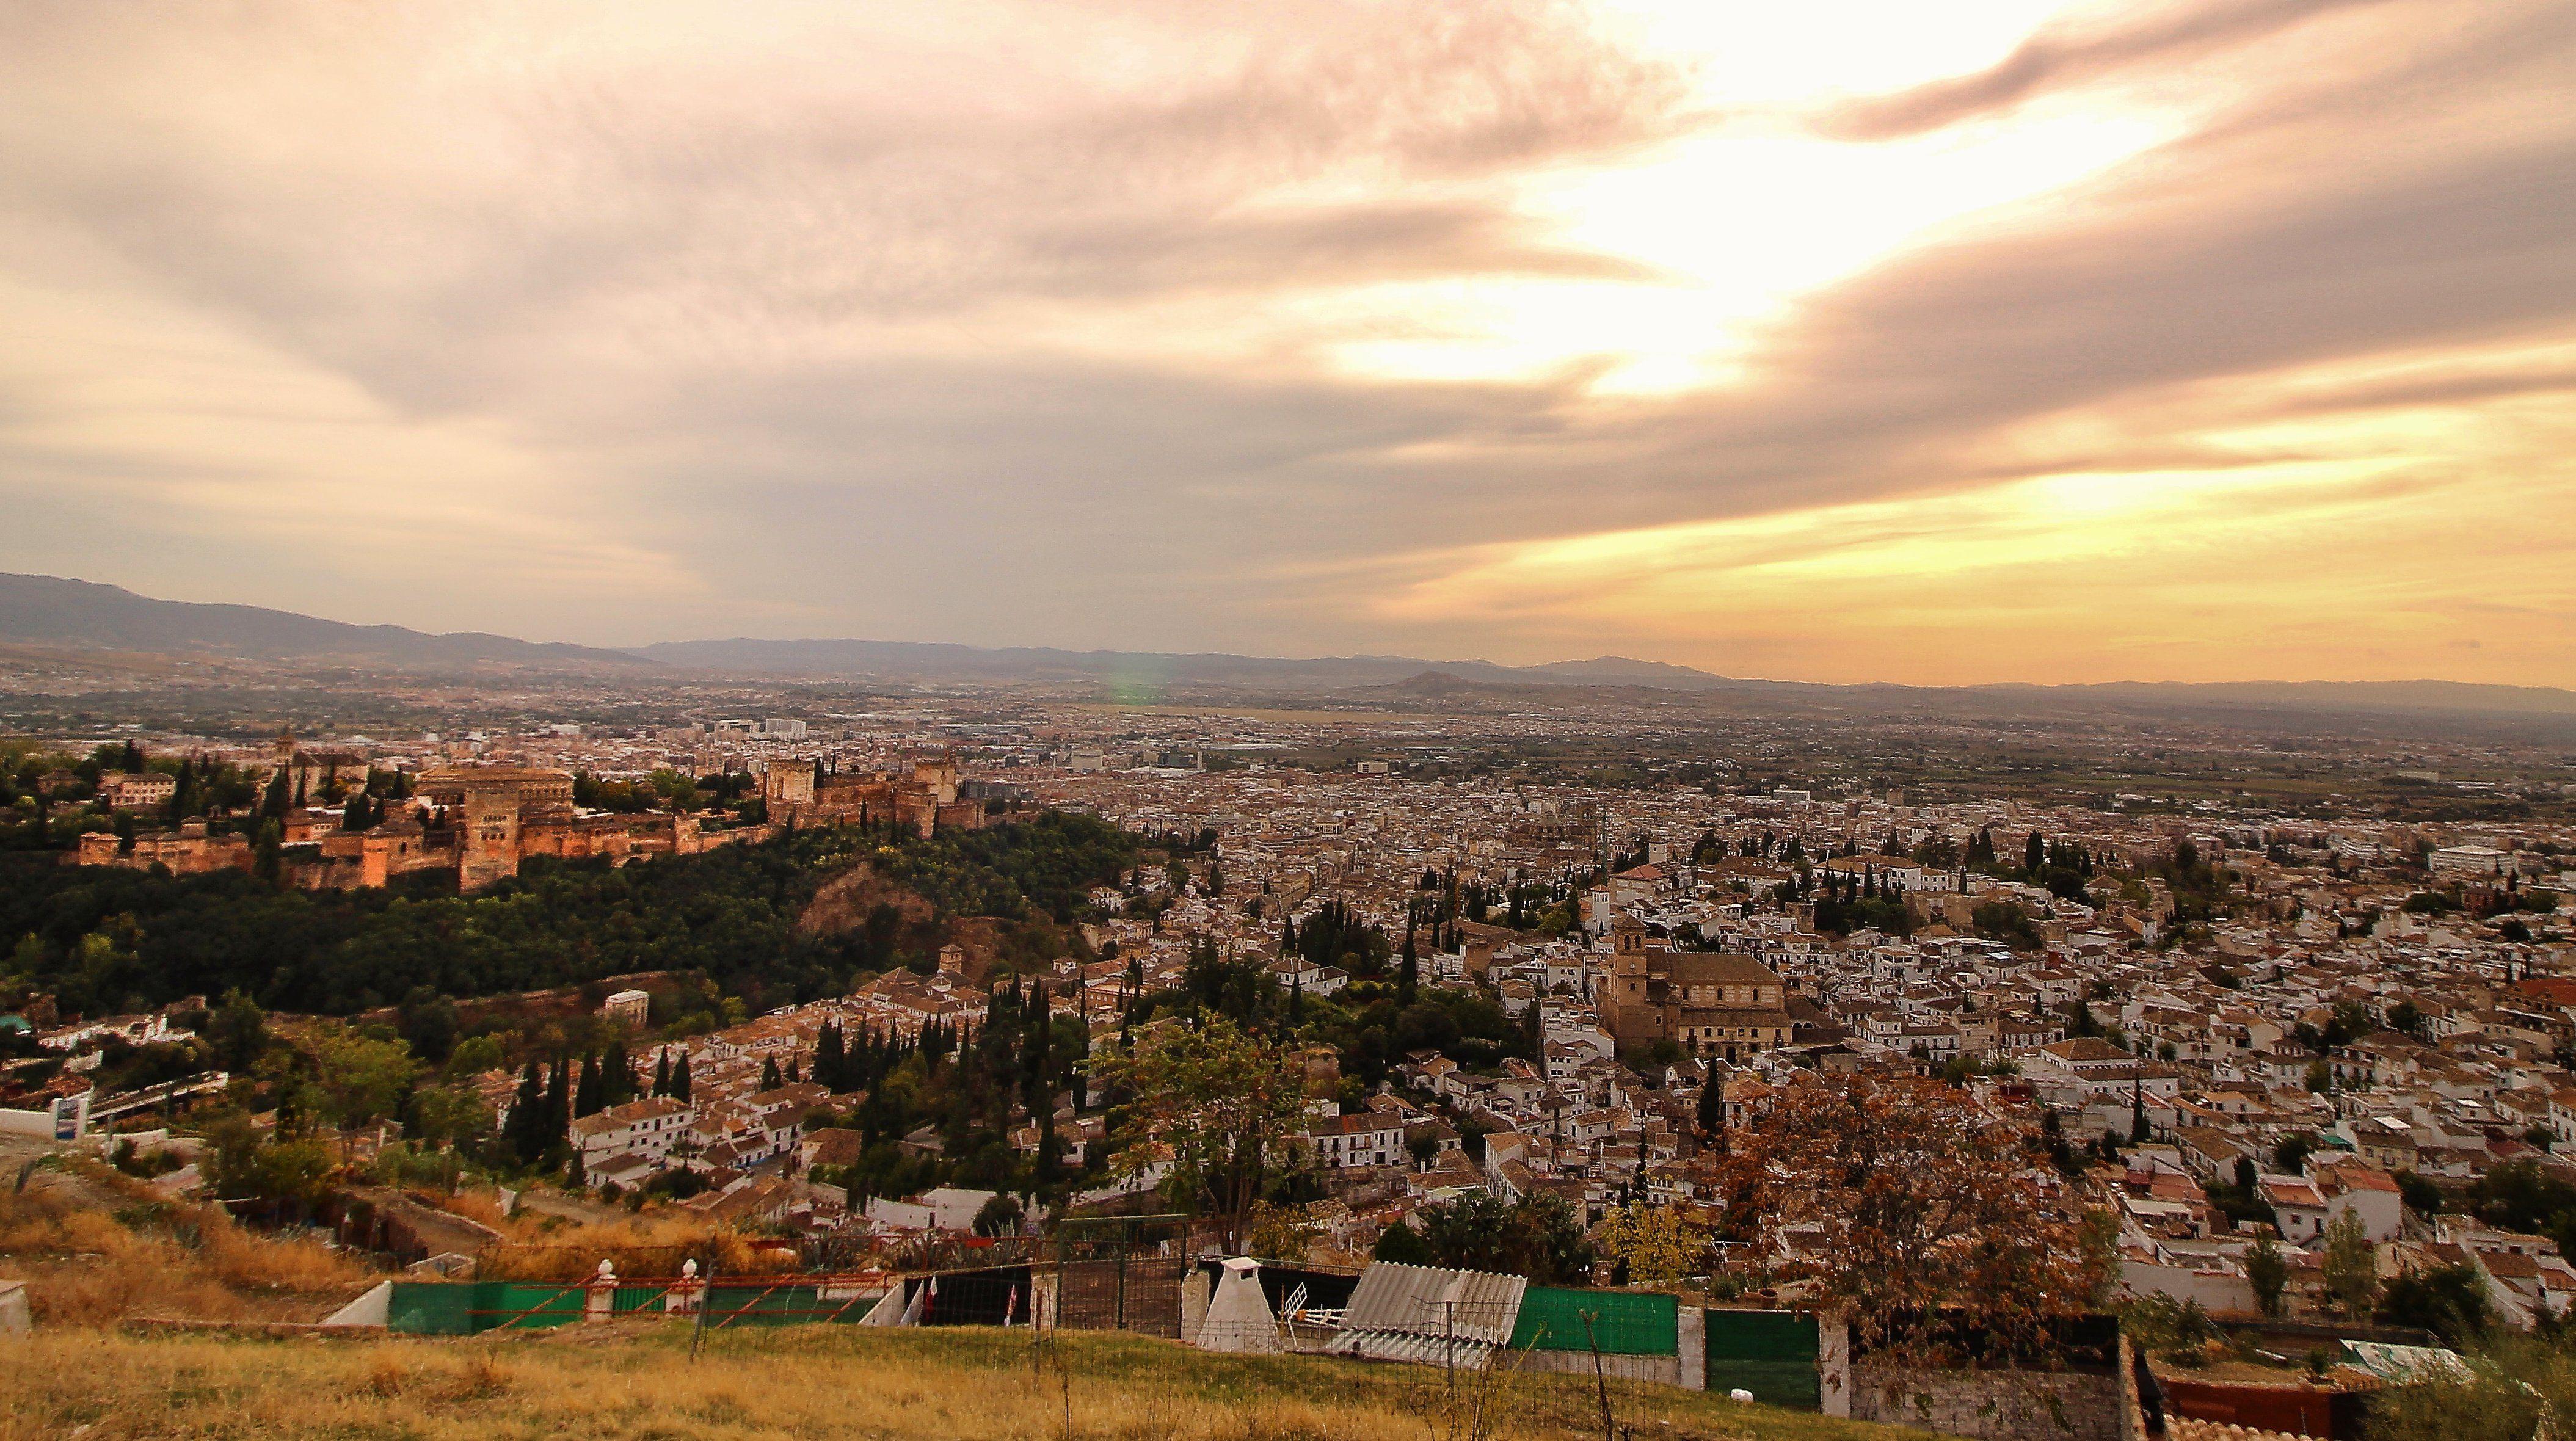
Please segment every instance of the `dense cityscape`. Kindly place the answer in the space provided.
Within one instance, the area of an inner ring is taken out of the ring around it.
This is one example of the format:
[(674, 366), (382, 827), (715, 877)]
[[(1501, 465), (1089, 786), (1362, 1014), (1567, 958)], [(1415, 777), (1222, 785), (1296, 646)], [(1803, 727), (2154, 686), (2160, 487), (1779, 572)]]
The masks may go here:
[[(1694, 721), (1554, 696), (1513, 714), (1103, 704), (917, 693), (853, 708), (628, 724), (474, 717), (410, 735), (283, 729), (263, 741), (136, 726), (10, 743), (14, 860), (47, 868), (15, 903), (7, 1104), (138, 1137), (135, 1166), (171, 1195), (202, 1184), (302, 1208), (339, 1186), (500, 1181), (584, 1215), (652, 1205), (887, 1257), (962, 1237), (1039, 1235), (1053, 1219), (1175, 1192), (1170, 1146), (1137, 1129), (1109, 1074), (1167, 1027), (1221, 1021), (1290, 1058), (1301, 1083), (1256, 1193), (1268, 1228), (1302, 1262), (1431, 1257), (1463, 1207), (1544, 1213), (1567, 1242), (1556, 1279), (1643, 1279), (1635, 1227), (1652, 1216), (1688, 1242), (1656, 1266), (1732, 1295), (1795, 1272), (1732, 1208), (1728, 1137), (1788, 1091), (1850, 1078), (1922, 1078), (2046, 1140), (2060, 1178), (2044, 1204), (2113, 1217), (2118, 1288), (2219, 1314), (2331, 1317), (2433, 1284), (2471, 1290), (2501, 1324), (2549, 1327), (2575, 1294), (2576, 1180), (2552, 1151), (2576, 1135), (2576, 978), (2569, 977), (2576, 818), (2564, 748), (2490, 733), (2402, 742), (2158, 720), (1968, 729), (1911, 721)], [(470, 910), (625, 876), (625, 908), (727, 853), (795, 878), (785, 964), (758, 954), (675, 967), (651, 944), (552, 956), (516, 990), (500, 974), (401, 986), (389, 971), (306, 991), (272, 939), (251, 971), (156, 932), (194, 890), (253, 886), (346, 907), (383, 892)], [(329, 1119), (328, 1182), (278, 1159)]]

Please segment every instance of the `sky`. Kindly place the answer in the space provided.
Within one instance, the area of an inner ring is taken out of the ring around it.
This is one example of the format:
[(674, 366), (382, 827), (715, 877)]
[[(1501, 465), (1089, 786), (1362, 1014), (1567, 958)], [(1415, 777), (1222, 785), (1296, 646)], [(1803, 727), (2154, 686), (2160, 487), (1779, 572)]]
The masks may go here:
[(2011, 0), (1481, 4), (1474, 0), (950, 0), (946, 3), (92, 4), (0, 0), (0, 490), (15, 569), (374, 623), (610, 644), (741, 635), (1538, 661), (1616, 653), (1768, 678), (1926, 683), (2419, 678), (2576, 686), (2576, 0)]

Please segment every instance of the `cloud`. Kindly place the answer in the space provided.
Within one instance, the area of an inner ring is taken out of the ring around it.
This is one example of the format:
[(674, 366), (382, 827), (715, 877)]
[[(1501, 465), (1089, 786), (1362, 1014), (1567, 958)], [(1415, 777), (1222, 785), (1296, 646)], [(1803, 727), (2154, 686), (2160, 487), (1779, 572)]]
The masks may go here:
[(1818, 128), (1840, 140), (1881, 141), (1922, 133), (2007, 111), (2036, 97), (2129, 74), (2149, 66), (2169, 66), (2294, 29), (2319, 17), (2369, 8), (2389, 0), (2202, 0), (2198, 3), (2171, 3), (2125, 12), (2117, 23), (2045, 27), (1991, 67), (1969, 75), (1942, 79), (1890, 95), (1844, 103), (1820, 117)]
[[(736, 633), (781, 615), (807, 633), (1253, 650), (1440, 648), (1523, 660), (1615, 648), (1578, 580), (1507, 558), (1594, 535), (1678, 617), (1711, 556), (1688, 536), (1843, 538), (1933, 578), (1982, 548), (2071, 544), (1996, 497), (2069, 496), (2067, 476), (2207, 498), (2194, 482), (2325, 466), (2309, 516), (2345, 507), (2523, 503), (2548, 466), (2546, 409), (2576, 383), (2576, 116), (2563, 105), (2576, 13), (2554, 0), (2251, 0), (2044, 26), (1993, 66), (1836, 107), (1757, 111), (1710, 90), (1699, 62), (1580, 7), (1305, 0), (1218, 12), (1171, 2), (725, 9), (642, 0), (587, 8), (463, 5), (362, 19), (330, 7), (29, 10), (0, 61), (0, 322), (48, 340), (0, 363), (0, 496), (67, 484), (151, 510), (178, 535), (228, 538), (246, 571), (309, 575), (310, 537), (350, 536), (317, 596), (256, 598), (423, 624), (531, 631), (531, 596), (566, 639)], [(1706, 300), (1759, 238), (1870, 220), (1872, 180), (1919, 163), (2018, 197), (1987, 211), (1966, 201), (1740, 312)], [(442, 589), (412, 535), (483, 519), (516, 569)], [(1682, 380), (1640, 389), (1626, 340), (1666, 306), (1727, 332), (1670, 339)], [(1615, 227), (1584, 182), (1602, 176), (1706, 201)], [(2186, 546), (2126, 575), (2158, 594), (2199, 567)], [(2417, 569), (2413, 596), (2347, 582), (2375, 605), (2461, 603)], [(1848, 577), (1803, 601), (1821, 613), (1890, 600)], [(1897, 665), (1944, 633), (1930, 624), (1848, 663)], [(1951, 628), (2045, 627), (2029, 616), (1943, 605)], [(110, 574), (136, 584), (181, 542), (150, 539)], [(2216, 499), (2177, 512), (2210, 545), (2232, 524)], [(2478, 665), (2540, 665), (2546, 656), (2493, 643)], [(2247, 589), (2303, 634), (2305, 605)], [(292, 508), (292, 527), (254, 522), (262, 498)]]

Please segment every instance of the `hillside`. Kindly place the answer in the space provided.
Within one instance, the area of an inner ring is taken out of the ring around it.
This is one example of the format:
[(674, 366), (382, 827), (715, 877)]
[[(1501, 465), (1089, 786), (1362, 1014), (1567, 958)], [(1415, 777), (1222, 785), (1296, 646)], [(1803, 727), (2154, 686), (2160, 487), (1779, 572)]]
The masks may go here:
[[(912, 897), (898, 907), (912, 919), (900, 932), (867, 926), (874, 904), (807, 917), (815, 893), (886, 839), (854, 828), (813, 830), (766, 842), (612, 868), (603, 861), (531, 861), (518, 879), (471, 896), (432, 876), (373, 891), (280, 891), (238, 871), (188, 876), (60, 865), (50, 852), (0, 855), (0, 938), (15, 946), (23, 977), (84, 1014), (243, 989), (266, 1007), (340, 1015), (396, 1003), (417, 986), (454, 998), (559, 987), (645, 972), (699, 972), (760, 1009), (825, 993), (859, 969), (874, 971), (936, 953), (936, 941), (919, 932), (925, 904), (941, 916), (1060, 921), (1131, 858), (1129, 839), (1092, 817), (1046, 812), (1020, 823), (899, 842), (875, 863)], [(86, 946), (93, 933), (114, 942), (104, 953)]]
[[(689, 1441), (861, 1435), (903, 1441), (1133, 1437), (1201, 1441), (1332, 1438), (1343, 1441), (1468, 1441), (1472, 1435), (1574, 1441), (1602, 1434), (1592, 1378), (1569, 1375), (1504, 1375), (1485, 1394), (1484, 1426), (1470, 1429), (1479, 1377), (1463, 1375), (1452, 1402), (1439, 1369), (1296, 1357), (1244, 1358), (1185, 1351), (1172, 1342), (1106, 1333), (1061, 1333), (1039, 1358), (1025, 1330), (822, 1327), (711, 1332), (694, 1362), (685, 1325), (653, 1322), (521, 1333), (502, 1341), (371, 1340), (313, 1346), (204, 1336), (45, 1332), (21, 1344), (0, 1379), (0, 1434), (110, 1437), (185, 1435), (486, 1441), (493, 1436), (686, 1437)], [(1748, 1405), (1673, 1388), (1612, 1381), (1608, 1389), (1616, 1425), (1671, 1441), (1895, 1441), (1922, 1433)]]
[(600, 667), (636, 673), (656, 669), (651, 662), (626, 653), (561, 643), (539, 643), (483, 633), (430, 634), (394, 625), (359, 626), (256, 606), (175, 602), (148, 598), (115, 586), (37, 575), (0, 574), (0, 641), (76, 650), (213, 655), (266, 660), (328, 659), (395, 669), (455, 669), (486, 665)]

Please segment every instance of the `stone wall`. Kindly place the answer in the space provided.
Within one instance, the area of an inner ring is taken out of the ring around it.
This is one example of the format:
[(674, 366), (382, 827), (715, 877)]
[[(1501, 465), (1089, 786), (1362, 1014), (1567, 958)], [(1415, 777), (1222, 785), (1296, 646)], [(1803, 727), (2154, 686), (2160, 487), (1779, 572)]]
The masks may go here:
[(2120, 1376), (2105, 1372), (1922, 1370), (1862, 1362), (1853, 1366), (1850, 1414), (1854, 1419), (1909, 1426), (1985, 1441), (2118, 1441), (2123, 1434)]

